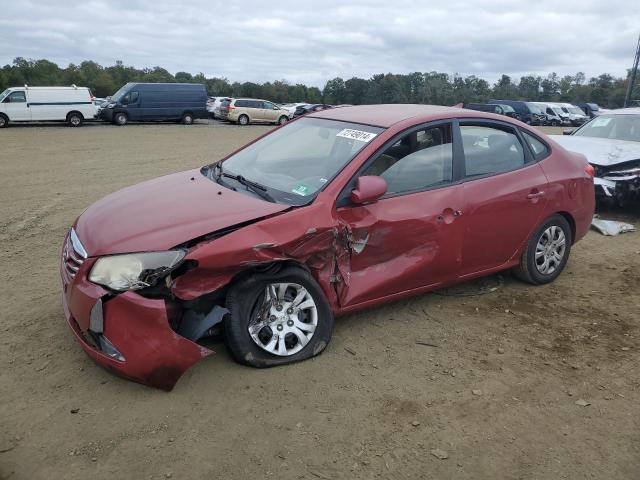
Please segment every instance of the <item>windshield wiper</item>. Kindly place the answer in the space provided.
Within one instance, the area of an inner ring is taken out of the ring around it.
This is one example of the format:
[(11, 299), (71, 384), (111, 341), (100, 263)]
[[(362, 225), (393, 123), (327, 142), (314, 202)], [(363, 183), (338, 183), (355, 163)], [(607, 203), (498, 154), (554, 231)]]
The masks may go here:
[(262, 198), (272, 203), (276, 203), (274, 198), (267, 192), (267, 188), (260, 184), (247, 179), (241, 175), (235, 175), (224, 172), (220, 162), (215, 165), (217, 172), (216, 180), (220, 181), (221, 177), (229, 178), (236, 181), (244, 186), (249, 190), (255, 193)]

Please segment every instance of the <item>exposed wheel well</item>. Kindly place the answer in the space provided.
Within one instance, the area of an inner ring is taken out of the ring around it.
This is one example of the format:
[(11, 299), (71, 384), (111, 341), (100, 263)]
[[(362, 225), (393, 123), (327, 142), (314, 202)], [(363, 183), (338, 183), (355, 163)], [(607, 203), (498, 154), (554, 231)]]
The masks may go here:
[(571, 214), (567, 212), (561, 211), (556, 213), (562, 216), (566, 219), (569, 224), (571, 229), (572, 239), (572, 244), (575, 243), (576, 231), (576, 227), (575, 220)]
[(66, 119), (68, 120), (69, 118), (72, 114), (76, 114), (80, 116), (81, 118), (85, 118), (84, 117), (81, 112), (77, 111), (73, 110), (75, 111), (71, 111), (67, 113)]

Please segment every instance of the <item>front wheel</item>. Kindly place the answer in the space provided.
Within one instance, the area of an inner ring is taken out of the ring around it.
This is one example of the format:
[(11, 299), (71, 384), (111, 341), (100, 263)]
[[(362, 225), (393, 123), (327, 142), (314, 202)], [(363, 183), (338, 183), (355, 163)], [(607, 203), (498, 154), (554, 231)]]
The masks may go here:
[(521, 259), (520, 265), (514, 269), (515, 275), (523, 281), (536, 285), (552, 282), (560, 275), (568, 260), (572, 242), (572, 231), (568, 222), (563, 216), (556, 214), (547, 219), (534, 233), (529, 240)]
[(4, 114), (0, 114), (0, 128), (5, 128), (7, 127), (9, 123), (9, 119)]
[(228, 293), (226, 304), (230, 312), (225, 321), (225, 331), (228, 347), (235, 360), (246, 365), (263, 368), (291, 363), (312, 357), (322, 352), (330, 340), (333, 328), (333, 313), (321, 289), (310, 273), (299, 267), (288, 266), (274, 273), (266, 272), (258, 272), (236, 284)]
[(186, 113), (182, 116), (181, 123), (185, 125), (189, 125), (193, 124), (194, 120), (193, 115), (190, 113)]
[(114, 123), (120, 126), (125, 126), (128, 122), (128, 118), (126, 114), (121, 112), (118, 112), (113, 118)]
[(279, 125), (283, 125), (288, 121), (288, 117), (283, 115), (279, 118), (278, 123)]

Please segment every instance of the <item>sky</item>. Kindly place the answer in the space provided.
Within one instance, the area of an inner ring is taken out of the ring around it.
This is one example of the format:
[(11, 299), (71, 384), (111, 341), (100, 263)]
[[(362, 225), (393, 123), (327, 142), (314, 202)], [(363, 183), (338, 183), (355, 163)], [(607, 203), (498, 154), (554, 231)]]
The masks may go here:
[(580, 0), (546, 1), (491, 0), (435, 2), (431, 1), (375, 0), (362, 1), (306, 0), (229, 1), (193, 0), (188, 2), (153, 0), (82, 0), (77, 2), (52, 0), (0, 0), (0, 65), (10, 64), (15, 57), (52, 60), (62, 66), (91, 59), (107, 67), (119, 60), (138, 68), (160, 66), (174, 73), (183, 71), (227, 78), (232, 81), (262, 82), (280, 80), (322, 87), (331, 78), (369, 77), (377, 73), (401, 73), (434, 71), (464, 75), (475, 75), (493, 82), (504, 72), (515, 78), (528, 74), (545, 74), (554, 71), (561, 75), (582, 71), (588, 77), (606, 73), (624, 77), (632, 63), (640, 30), (640, 11), (628, 0)]

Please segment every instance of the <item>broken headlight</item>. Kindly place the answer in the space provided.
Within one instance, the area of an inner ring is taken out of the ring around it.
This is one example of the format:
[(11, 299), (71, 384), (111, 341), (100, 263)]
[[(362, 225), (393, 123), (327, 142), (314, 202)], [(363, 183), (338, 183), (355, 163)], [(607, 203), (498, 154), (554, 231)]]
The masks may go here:
[(152, 286), (158, 281), (179, 265), (186, 254), (182, 249), (156, 252), (125, 254), (100, 257), (93, 266), (89, 275), (90, 281), (107, 287), (116, 291), (136, 290)]

